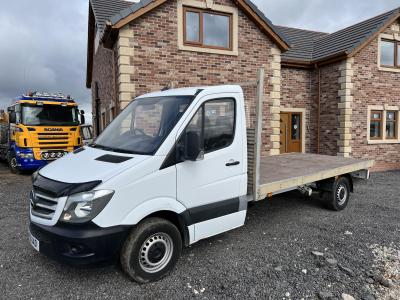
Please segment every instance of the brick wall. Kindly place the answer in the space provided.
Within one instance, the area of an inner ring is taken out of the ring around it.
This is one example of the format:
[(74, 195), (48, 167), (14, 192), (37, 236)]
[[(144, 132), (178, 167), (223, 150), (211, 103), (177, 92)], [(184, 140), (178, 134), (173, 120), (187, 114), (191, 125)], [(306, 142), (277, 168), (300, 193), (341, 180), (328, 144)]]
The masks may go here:
[[(169, 1), (163, 5), (130, 24), (133, 34), (130, 44), (134, 46), (134, 54), (131, 59), (131, 64), (134, 69), (134, 73), (131, 77), (131, 81), (135, 86), (134, 92), (136, 96), (163, 88), (173, 82), (175, 87), (211, 85), (251, 81), (256, 80), (258, 69), (264, 65), (266, 71), (264, 124), (263, 137), (263, 155), (269, 154), (271, 143), (269, 139), (271, 132), (269, 113), (271, 103), (269, 96), (272, 89), (272, 78), (274, 74), (271, 67), (273, 42), (263, 33), (257, 27), (243, 12), (239, 11), (239, 56), (235, 56), (184, 51), (178, 49), (178, 29), (177, 5), (176, 1)], [(246, 91), (247, 101), (254, 101), (255, 87)], [(227, 0), (213, 1), (220, 5), (235, 6), (231, 1)]]
[[(178, 50), (178, 18), (177, 1), (170, 1), (134, 21), (122, 30), (113, 52), (100, 47), (94, 58), (93, 82), (92, 90), (98, 82), (102, 107), (101, 112), (110, 109), (117, 98), (122, 108), (133, 98), (142, 94), (161, 89), (172, 84), (176, 87), (212, 85), (252, 81), (256, 80), (258, 69), (263, 66), (266, 71), (266, 78), (264, 94), (263, 143), (262, 156), (276, 152), (278, 129), (274, 127), (280, 108), (301, 108), (306, 110), (306, 152), (317, 153), (317, 104), (318, 78), (316, 69), (308, 70), (284, 67), (280, 70), (275, 67), (281, 59), (274, 43), (239, 9), (238, 56)], [(320, 67), (321, 79), (320, 118), (320, 153), (330, 155), (340, 154), (363, 158), (371, 158), (377, 161), (376, 169), (400, 168), (400, 144), (369, 145), (367, 139), (367, 105), (400, 105), (400, 88), (399, 83), (400, 73), (385, 72), (377, 69), (378, 39), (376, 39), (355, 56), (351, 66), (351, 83), (341, 82), (343, 75), (343, 61)], [(256, 87), (244, 87), (249, 128), (254, 126)], [(229, 0), (217, 0), (215, 4), (237, 7)], [(351, 118), (350, 128), (341, 126), (347, 117)], [(349, 147), (343, 136), (351, 138)], [(343, 96), (351, 100), (343, 104)], [(385, 33), (393, 34), (391, 26)], [(116, 71), (113, 75), (113, 62)], [(352, 113), (347, 115), (347, 109)], [(350, 137), (347, 130), (351, 130)], [(346, 95), (349, 88), (350, 94)]]
[[(354, 97), (353, 113), (352, 148), (352, 153), (354, 157), (376, 159), (376, 170), (395, 169), (400, 169), (400, 144), (387, 144), (369, 145), (367, 139), (367, 127), (368, 105), (383, 105), (400, 106), (400, 73), (380, 71), (378, 67), (378, 37), (367, 46), (354, 56), (354, 87), (353, 91)], [(390, 26), (385, 32), (387, 34), (394, 34)]]
[(281, 96), (281, 107), (286, 108), (298, 108), (306, 110), (306, 132), (305, 143), (306, 147), (305, 149), (306, 153), (316, 153), (316, 143), (317, 109), (316, 96), (315, 89), (316, 91), (315, 71), (311, 70), (288, 67), (282, 67)]
[(340, 75), (340, 68), (341, 62), (339, 62), (320, 67), (321, 77), (321, 87), (320, 110), (320, 154), (331, 155), (336, 156), (340, 150), (337, 142), (339, 139), (338, 127), (339, 129), (339, 115), (338, 104), (340, 101), (340, 97), (338, 93), (340, 89), (339, 79)]
[[(116, 79), (112, 72), (117, 69), (113, 68), (113, 63), (115, 63), (115, 58), (113, 59), (114, 52), (101, 46), (100, 45), (94, 57), (93, 62), (92, 94), (92, 100), (93, 122), (95, 124), (95, 118), (100, 117), (94, 115), (96, 111), (95, 107), (96, 87), (97, 83), (98, 88), (100, 103), (100, 115), (105, 111), (106, 121), (107, 125), (110, 121), (110, 109), (114, 106), (115, 100), (115, 94), (117, 85), (112, 81)], [(96, 126), (94, 125), (94, 129)]]

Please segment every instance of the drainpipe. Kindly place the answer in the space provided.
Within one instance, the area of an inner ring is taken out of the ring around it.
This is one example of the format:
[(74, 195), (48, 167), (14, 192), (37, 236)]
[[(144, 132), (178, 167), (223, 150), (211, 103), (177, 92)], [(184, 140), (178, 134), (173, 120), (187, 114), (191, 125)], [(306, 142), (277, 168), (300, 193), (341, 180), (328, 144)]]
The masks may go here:
[(319, 66), (317, 65), (319, 64), (315, 64), (315, 67), (317, 71), (318, 81), (317, 103), (317, 154), (320, 154), (320, 122), (321, 104), (321, 71)]
[(117, 91), (116, 73), (115, 62), (115, 52), (114, 48), (110, 49), (104, 48), (111, 56), (112, 60), (112, 79), (113, 85), (114, 103), (115, 113), (117, 116), (120, 112), (119, 101), (118, 102)]
[(115, 116), (113, 116), (113, 118), (117, 116), (120, 112), (120, 108), (119, 101), (117, 93), (117, 86), (116, 77), (115, 58), (115, 51), (113, 47), (111, 54), (112, 52), (112, 68), (113, 78), (114, 102)]

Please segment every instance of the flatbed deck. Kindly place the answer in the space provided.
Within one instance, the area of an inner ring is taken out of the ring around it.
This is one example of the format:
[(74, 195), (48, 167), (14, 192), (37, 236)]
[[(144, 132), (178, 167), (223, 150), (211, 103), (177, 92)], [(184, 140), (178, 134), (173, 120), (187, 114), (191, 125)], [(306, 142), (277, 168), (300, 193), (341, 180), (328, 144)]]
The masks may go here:
[(347, 158), (336, 156), (332, 156), (309, 154), (292, 153), (290, 154), (285, 154), (260, 158), (258, 195), (260, 200), (272, 194), (276, 194), (295, 189), (300, 186), (346, 174), (368, 169), (373, 166), (374, 161), (362, 159)]

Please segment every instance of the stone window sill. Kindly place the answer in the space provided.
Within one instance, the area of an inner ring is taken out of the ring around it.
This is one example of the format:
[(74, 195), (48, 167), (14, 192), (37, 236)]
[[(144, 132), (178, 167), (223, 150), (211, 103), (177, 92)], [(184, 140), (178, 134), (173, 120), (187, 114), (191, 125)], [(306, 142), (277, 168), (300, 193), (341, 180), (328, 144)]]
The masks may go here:
[(387, 144), (400, 144), (400, 140), (368, 140), (368, 145), (379, 145), (384, 144), (382, 145)]
[(381, 71), (388, 72), (396, 73), (400, 73), (400, 68), (395, 68), (385, 67), (379, 66), (379, 70)]
[(238, 51), (232, 50), (222, 50), (218, 49), (206, 48), (191, 46), (183, 45), (179, 45), (179, 50), (189, 51), (194, 52), (198, 52), (212, 54), (227, 55), (234, 56), (238, 56)]

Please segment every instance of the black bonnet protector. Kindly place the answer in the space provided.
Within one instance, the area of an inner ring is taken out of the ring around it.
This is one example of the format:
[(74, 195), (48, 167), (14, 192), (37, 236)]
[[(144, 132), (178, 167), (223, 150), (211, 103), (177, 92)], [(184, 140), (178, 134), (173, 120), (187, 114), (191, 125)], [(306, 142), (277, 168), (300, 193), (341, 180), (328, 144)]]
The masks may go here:
[(100, 184), (102, 182), (101, 180), (83, 183), (66, 183), (53, 180), (47, 178), (40, 175), (38, 175), (36, 179), (33, 183), (34, 190), (41, 191), (54, 197), (63, 197), (82, 192), (90, 191)]

